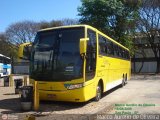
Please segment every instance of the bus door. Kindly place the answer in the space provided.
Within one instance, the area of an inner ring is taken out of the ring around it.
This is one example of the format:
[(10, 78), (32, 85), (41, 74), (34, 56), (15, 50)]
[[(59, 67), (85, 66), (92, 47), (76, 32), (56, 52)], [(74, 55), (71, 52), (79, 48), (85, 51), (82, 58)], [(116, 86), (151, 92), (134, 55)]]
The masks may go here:
[(87, 47), (86, 60), (86, 81), (91, 80), (95, 77), (96, 65), (97, 52), (95, 51), (97, 51), (96, 32), (93, 31), (89, 29), (88, 28), (87, 32), (89, 40), (87, 43)]

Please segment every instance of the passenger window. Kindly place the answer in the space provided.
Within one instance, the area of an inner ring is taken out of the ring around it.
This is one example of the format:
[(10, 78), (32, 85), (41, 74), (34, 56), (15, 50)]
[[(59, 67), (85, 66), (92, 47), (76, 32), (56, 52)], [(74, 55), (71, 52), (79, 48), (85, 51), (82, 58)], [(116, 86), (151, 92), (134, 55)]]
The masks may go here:
[(106, 55), (107, 53), (107, 49), (106, 42), (105, 38), (100, 35), (99, 36), (99, 54), (102, 55)]
[(129, 60), (130, 58), (129, 53), (126, 49), (125, 54), (125, 58)]
[(127, 50), (127, 58), (129, 61), (130, 57), (129, 52)]
[(123, 48), (119, 47), (119, 57), (122, 58), (122, 53), (123, 55), (122, 49)]
[(99, 42), (98, 40), (99, 44), (99, 54), (101, 55), (115, 57), (127, 59), (131, 58), (129, 56), (129, 52), (120, 46), (116, 44), (108, 39), (99, 34), (98, 36)]
[(114, 48), (114, 56), (117, 57), (119, 56), (118, 50), (118, 46), (115, 44), (113, 44)]
[(110, 41), (108, 39), (106, 44), (107, 46), (107, 54), (111, 56), (115, 55), (114, 54), (113, 43)]

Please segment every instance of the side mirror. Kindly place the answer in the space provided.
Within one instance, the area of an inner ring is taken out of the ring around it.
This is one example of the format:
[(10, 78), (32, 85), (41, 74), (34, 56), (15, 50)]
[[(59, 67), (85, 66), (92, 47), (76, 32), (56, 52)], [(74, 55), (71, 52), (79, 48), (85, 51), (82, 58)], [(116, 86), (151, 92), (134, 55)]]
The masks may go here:
[(80, 54), (82, 54), (86, 53), (87, 49), (87, 41), (90, 39), (88, 38), (82, 38), (81, 37), (79, 46)]
[(19, 59), (31, 60), (30, 59), (30, 55), (31, 51), (32, 43), (24, 43), (19, 46), (18, 55)]

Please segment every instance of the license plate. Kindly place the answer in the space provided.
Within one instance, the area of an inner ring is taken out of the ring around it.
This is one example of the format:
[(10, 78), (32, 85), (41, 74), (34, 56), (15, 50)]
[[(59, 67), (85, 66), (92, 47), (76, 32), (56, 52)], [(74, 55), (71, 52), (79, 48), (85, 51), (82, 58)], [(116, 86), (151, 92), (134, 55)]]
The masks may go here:
[(54, 94), (48, 94), (47, 97), (51, 99), (56, 98), (56, 95)]

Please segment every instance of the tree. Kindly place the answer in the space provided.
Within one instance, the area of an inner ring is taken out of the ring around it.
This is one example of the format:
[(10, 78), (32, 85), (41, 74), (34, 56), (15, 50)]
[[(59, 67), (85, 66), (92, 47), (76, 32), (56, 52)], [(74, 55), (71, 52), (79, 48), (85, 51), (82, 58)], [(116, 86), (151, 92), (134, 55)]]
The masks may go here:
[(43, 21), (39, 23), (40, 30), (41, 29), (42, 29), (54, 27), (62, 26), (63, 24), (61, 20), (52, 20), (51, 22)]
[(128, 0), (81, 0), (82, 4), (82, 6), (78, 8), (80, 19), (80, 23), (83, 23), (88, 24), (100, 30), (113, 38), (124, 45), (131, 48), (132, 44), (132, 40), (130, 36), (129, 38), (129, 34), (131, 34), (131, 32), (135, 30), (135, 18), (138, 17), (137, 13), (139, 5), (139, 4), (138, 0), (132, 1), (133, 0), (126, 1)]
[(7, 29), (6, 31), (7, 39), (12, 43), (16, 45), (17, 45), (28, 42), (33, 42), (35, 38), (35, 36), (37, 32), (39, 29), (43, 29), (47, 28), (60, 26), (65, 25), (70, 25), (75, 23), (77, 22), (73, 20), (75, 19), (66, 19), (62, 20), (53, 20), (50, 22), (43, 21), (38, 23), (37, 22), (29, 21), (23, 21), (11, 24)]
[(64, 18), (66, 19), (58, 20), (53, 20), (50, 22), (43, 21), (39, 23), (40, 29), (43, 29), (48, 28), (61, 26), (66, 25), (74, 25), (80, 23), (76, 20), (74, 19)]
[(63, 24), (61, 20), (52, 20), (50, 23), (50, 27), (56, 27), (64, 25)]
[(17, 47), (12, 44), (8, 41), (5, 33), (0, 33), (0, 54), (4, 54), (3, 55), (13, 58), (11, 57), (16, 57), (17, 55)]
[(31, 21), (21, 21), (23, 22), (19, 22), (12, 24), (7, 28), (6, 33), (7, 36), (9, 41), (14, 44), (17, 45), (28, 42), (33, 42), (34, 39), (37, 31), (40, 29), (38, 23)]
[(74, 25), (79, 24), (79, 21), (75, 19), (66, 18), (61, 20), (64, 26), (65, 25)]
[(39, 24), (40, 29), (44, 29), (49, 27), (49, 25), (50, 27), (49, 22), (45, 21), (41, 21)]
[(18, 46), (23, 43), (29, 42), (33, 42), (36, 34), (39, 29), (43, 29), (47, 28), (60, 26), (65, 25), (70, 25), (78, 23), (76, 20), (67, 18), (66, 19), (60, 20), (53, 20), (50, 22), (43, 21), (38, 23), (37, 22), (29, 21), (23, 21), (11, 24), (7, 29), (5, 33), (0, 33), (0, 52), (5, 55), (10, 57), (13, 56), (13, 57), (17, 55)]
[(139, 20), (137, 22), (138, 28), (138, 32), (141, 32), (144, 36), (146, 39), (146, 43), (152, 50), (155, 56), (155, 58), (157, 62), (157, 66), (156, 71), (157, 73), (160, 72), (160, 1), (158, 0), (143, 0), (141, 8), (139, 12), (140, 16)]

